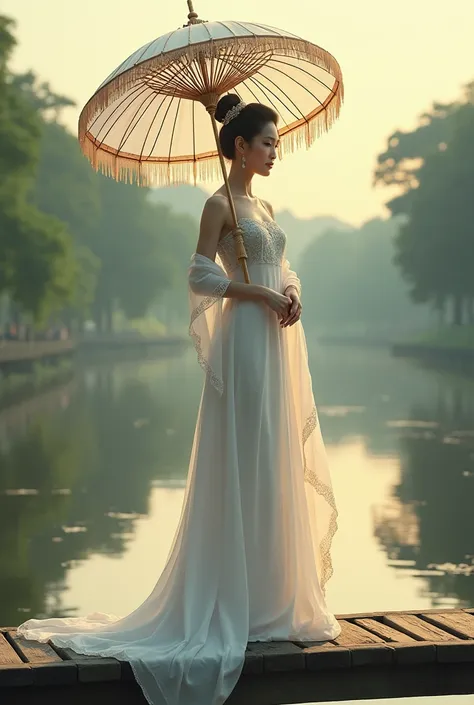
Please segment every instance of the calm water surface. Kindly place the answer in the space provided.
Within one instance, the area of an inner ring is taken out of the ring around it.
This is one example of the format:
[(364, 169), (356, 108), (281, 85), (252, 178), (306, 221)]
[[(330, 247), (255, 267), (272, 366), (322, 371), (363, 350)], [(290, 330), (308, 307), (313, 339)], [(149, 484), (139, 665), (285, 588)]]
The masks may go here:
[[(99, 611), (126, 615), (148, 596), (164, 565), (180, 513), (202, 379), (192, 348), (179, 357), (139, 362), (99, 361), (79, 367), (72, 383), (0, 414), (0, 623), (11, 626), (33, 616), (71, 615)], [(334, 613), (474, 605), (474, 511), (474, 384), (470, 380), (420, 368), (409, 361), (393, 359), (386, 350), (320, 346), (308, 343), (314, 390), (331, 466), (340, 519), (334, 546), (334, 575), (328, 586), (328, 602)], [(440, 705), (469, 700), (439, 698)], [(403, 703), (426, 703), (419, 699)]]

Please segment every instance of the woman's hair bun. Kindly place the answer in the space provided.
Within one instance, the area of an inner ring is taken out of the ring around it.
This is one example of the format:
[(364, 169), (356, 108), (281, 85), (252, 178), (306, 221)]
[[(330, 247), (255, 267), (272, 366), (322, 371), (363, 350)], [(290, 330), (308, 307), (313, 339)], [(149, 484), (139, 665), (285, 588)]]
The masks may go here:
[(225, 116), (229, 110), (239, 103), (240, 99), (238, 95), (233, 93), (231, 94), (227, 94), (222, 96), (218, 102), (216, 107), (215, 114), (215, 118), (218, 122), (223, 123)]

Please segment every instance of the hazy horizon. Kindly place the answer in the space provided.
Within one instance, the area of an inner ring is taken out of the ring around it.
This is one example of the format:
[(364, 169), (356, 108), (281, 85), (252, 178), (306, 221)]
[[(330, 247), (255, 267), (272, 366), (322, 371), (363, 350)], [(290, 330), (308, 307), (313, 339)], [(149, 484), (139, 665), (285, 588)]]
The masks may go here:
[[(255, 177), (254, 193), (270, 200), (276, 210), (288, 209), (301, 218), (323, 215), (335, 216), (356, 226), (375, 216), (387, 217), (389, 213), (384, 204), (395, 192), (372, 187), (372, 176), (378, 153), (385, 150), (388, 136), (397, 129), (407, 131), (416, 127), (419, 114), (429, 110), (434, 102), (450, 102), (461, 98), (463, 85), (474, 79), (471, 32), (474, 16), (474, 5), (466, 0), (455, 0), (436, 11), (428, 0), (420, 0), (416, 3), (400, 0), (397, 14), (374, 0), (361, 0), (356, 6), (347, 0), (337, 0), (331, 4), (307, 6), (301, 2), (301, 12), (287, 13), (287, 5), (263, 0), (257, 5), (246, 0), (228, 3), (225, 8), (207, 0), (195, 0), (195, 9), (202, 19), (230, 19), (261, 22), (286, 29), (327, 49), (340, 63), (344, 76), (346, 96), (338, 123), (309, 150), (290, 155), (277, 163), (269, 179)], [(155, 0), (139, 0), (132, 6), (123, 0), (82, 1), (80, 8), (70, 0), (48, 0), (36, 4), (28, 0), (3, 0), (1, 12), (15, 19), (18, 44), (10, 67), (16, 71), (32, 70), (55, 91), (76, 100), (78, 106), (64, 111), (63, 121), (74, 134), (80, 109), (104, 78), (137, 47), (186, 22), (188, 9), (185, 0), (164, 7)], [(210, 194), (220, 185), (221, 181), (202, 185)]]

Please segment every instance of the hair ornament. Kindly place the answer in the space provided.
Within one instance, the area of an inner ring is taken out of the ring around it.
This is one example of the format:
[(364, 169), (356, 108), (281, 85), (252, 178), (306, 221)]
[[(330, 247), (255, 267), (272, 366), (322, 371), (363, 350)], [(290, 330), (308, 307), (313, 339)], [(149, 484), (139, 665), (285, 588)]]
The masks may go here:
[(223, 125), (227, 125), (230, 121), (236, 117), (246, 105), (246, 103), (242, 101), (240, 101), (240, 102), (227, 111), (227, 113), (226, 113), (223, 121)]

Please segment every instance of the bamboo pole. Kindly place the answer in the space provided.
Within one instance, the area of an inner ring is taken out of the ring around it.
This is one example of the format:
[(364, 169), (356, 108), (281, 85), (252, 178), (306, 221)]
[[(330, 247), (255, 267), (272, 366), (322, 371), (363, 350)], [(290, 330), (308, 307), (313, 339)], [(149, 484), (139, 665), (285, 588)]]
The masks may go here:
[(234, 223), (233, 237), (237, 259), (239, 260), (244, 276), (245, 282), (249, 284), (250, 280), (247, 263), (247, 254), (243, 238), (243, 232), (238, 223), (235, 206), (230, 188), (226, 167), (218, 136), (216, 121), (214, 116), (215, 106), (206, 107), (210, 115), (214, 133), (218, 150), (229, 203), (231, 210)]
[(243, 232), (238, 223), (235, 206), (229, 184), (226, 166), (220, 143), (215, 116), (215, 111), (219, 97), (212, 89), (209, 79), (207, 68), (204, 57), (201, 56), (199, 61), (205, 85), (209, 92), (202, 96), (201, 100), (210, 116), (215, 139), (220, 161), (228, 199), (234, 223), (233, 237), (236, 255), (243, 272), (245, 282), (250, 284), (250, 280), (247, 263), (247, 254), (243, 238)]
[[(218, 152), (229, 203), (234, 224), (233, 237), (236, 255), (242, 269), (244, 277), (246, 283), (250, 284), (247, 262), (248, 257), (243, 238), (243, 232), (238, 223), (235, 206), (229, 184), (226, 166), (219, 139), (215, 117), (215, 111), (219, 97), (215, 91), (209, 76), (205, 56), (200, 53), (198, 60), (201, 70), (206, 92), (200, 98), (210, 116), (213, 131)], [(187, 0), (189, 12), (188, 17), (188, 25), (202, 23), (194, 9), (192, 0)]]

